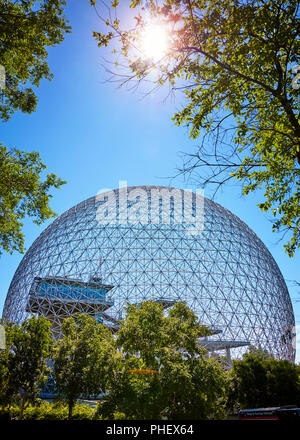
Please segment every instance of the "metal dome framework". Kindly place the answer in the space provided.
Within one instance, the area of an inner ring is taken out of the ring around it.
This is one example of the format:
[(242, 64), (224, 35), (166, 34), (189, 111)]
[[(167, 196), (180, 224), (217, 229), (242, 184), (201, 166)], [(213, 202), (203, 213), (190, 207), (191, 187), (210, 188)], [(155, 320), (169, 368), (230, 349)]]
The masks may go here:
[[(295, 323), (292, 305), (286, 285), (277, 264), (263, 243), (247, 225), (230, 212), (211, 200), (204, 198), (204, 230), (198, 235), (187, 234), (187, 224), (173, 220), (181, 217), (185, 208), (183, 195), (181, 203), (169, 196), (170, 220), (169, 224), (151, 221), (151, 210), (153, 206), (152, 190), (172, 191), (170, 187), (142, 186), (125, 188), (128, 194), (133, 190), (144, 191), (147, 197), (148, 215), (143, 220), (137, 208), (135, 222), (119, 221), (126, 217), (131, 206), (139, 202), (138, 196), (121, 208), (119, 190), (108, 191), (105, 195), (112, 195), (113, 203), (106, 198), (93, 197), (66, 211), (41, 233), (24, 256), (11, 282), (4, 307), (3, 319), (20, 322), (31, 312), (42, 314), (52, 320), (53, 328), (58, 330), (64, 317), (80, 312), (89, 314), (115, 329), (124, 312), (125, 302), (136, 303), (149, 299), (164, 302), (185, 301), (197, 314), (201, 323), (223, 331), (214, 335), (214, 344), (226, 340), (235, 342), (242, 341), (261, 347), (277, 358), (295, 360), (295, 350), (292, 343), (293, 331)], [(246, 348), (233, 348), (233, 357), (240, 356)], [(98, 213), (107, 207), (105, 220), (99, 221)], [(196, 210), (197, 195), (193, 194), (193, 209)], [(161, 206), (161, 198), (155, 200)], [(117, 214), (113, 219), (111, 213)]]

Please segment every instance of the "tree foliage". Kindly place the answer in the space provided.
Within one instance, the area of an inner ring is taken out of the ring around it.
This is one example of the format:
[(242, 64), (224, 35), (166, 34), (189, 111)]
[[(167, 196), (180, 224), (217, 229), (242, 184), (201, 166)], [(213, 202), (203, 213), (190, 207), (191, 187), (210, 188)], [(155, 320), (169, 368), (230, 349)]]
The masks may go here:
[(78, 398), (82, 395), (97, 395), (106, 391), (109, 376), (112, 371), (112, 367), (117, 355), (114, 349), (112, 333), (106, 328), (91, 317), (83, 314), (73, 318), (66, 318), (62, 325), (62, 338), (57, 341), (54, 348), (53, 361), (53, 374), (55, 382), (59, 395), (67, 402), (69, 409), (69, 418), (71, 419), (74, 406)]
[[(29, 86), (38, 87), (43, 78), (51, 80), (52, 76), (47, 61), (47, 48), (59, 44), (70, 30), (63, 14), (65, 1), (57, 0), (0, 0), (0, 64), (2, 76), (0, 86), (0, 121), (8, 121), (16, 110), (20, 110), (26, 113), (31, 113), (36, 109), (37, 99), (34, 89)], [(50, 198), (49, 191), (54, 188), (58, 188), (65, 183), (54, 174), (49, 174), (42, 181), (42, 173), (46, 167), (37, 152), (28, 153), (15, 148), (8, 148), (0, 143), (0, 254), (2, 250), (12, 253), (14, 251), (24, 252), (24, 236), (22, 232), (22, 220), (26, 215), (34, 218), (37, 224), (56, 215), (49, 207)]]
[[(136, 11), (133, 23), (129, 23), (126, 13), (126, 28), (123, 30), (118, 11), (124, 7), (124, 2), (111, 2), (112, 10), (102, 9), (103, 1), (90, 1), (107, 27), (107, 32), (93, 31), (99, 47), (111, 45), (116, 56), (116, 73), (113, 79), (119, 79), (121, 85), (144, 81), (152, 81), (156, 87), (168, 82), (172, 90), (183, 89), (185, 93), (185, 105), (173, 118), (176, 125), (189, 125), (191, 138), (200, 140), (200, 144), (195, 153), (187, 155), (181, 171), (188, 174), (194, 173), (201, 183), (220, 186), (231, 179), (237, 179), (241, 184), (245, 195), (262, 188), (265, 197), (258, 206), (264, 211), (272, 213), (274, 217), (273, 230), (288, 233), (289, 239), (284, 246), (288, 255), (293, 256), (296, 248), (300, 246), (300, 168), (299, 85), (295, 76), (299, 62), (299, 0), (171, 0), (151, 1), (134, 0), (126, 4)], [(169, 48), (164, 57), (158, 61), (145, 56), (142, 50), (141, 36), (146, 27), (158, 21), (169, 30)]]
[(226, 373), (220, 363), (214, 358), (207, 359), (207, 351), (200, 347), (198, 343), (198, 338), (211, 333), (208, 328), (199, 324), (196, 315), (184, 303), (176, 303), (165, 317), (162, 305), (151, 301), (147, 301), (137, 305), (128, 305), (126, 316), (117, 335), (116, 344), (124, 355), (123, 373), (110, 386), (110, 392), (99, 410), (104, 417), (113, 417), (114, 412), (123, 412), (128, 418), (143, 419), (157, 419), (164, 415), (171, 419), (195, 419), (218, 418), (224, 416), (227, 385)]
[(275, 359), (270, 356), (265, 352), (259, 349), (252, 348), (244, 356), (242, 360), (233, 360), (233, 367), (230, 372), (232, 380), (231, 385), (230, 399), (242, 408), (254, 408), (291, 405), (300, 405), (300, 378), (296, 366), (288, 361)]
[(234, 408), (253, 408), (294, 404), (300, 406), (300, 384), (299, 367), (287, 361), (274, 359), (262, 350), (251, 347), (241, 360), (233, 360), (233, 368), (228, 372), (221, 358), (209, 357), (205, 349), (199, 345), (198, 339), (212, 333), (207, 327), (200, 325), (195, 314), (183, 303), (176, 303), (166, 315), (162, 305), (149, 300), (136, 305), (128, 305), (125, 318), (115, 338), (110, 330), (91, 317), (83, 314), (63, 320), (61, 339), (55, 342), (51, 339), (50, 322), (43, 317), (26, 319), (21, 325), (6, 323), (6, 349), (0, 351), (0, 405), (5, 414), (11, 409), (11, 415), (21, 418), (67, 418), (66, 409), (60, 404), (51, 407), (28, 406), (37, 404), (37, 396), (51, 373), (60, 397), (68, 405), (68, 416), (71, 420), (78, 397), (88, 397), (103, 394), (95, 414), (91, 415), (78, 409), (76, 418), (91, 417), (109, 419), (120, 417), (127, 419), (158, 419), (165, 415), (169, 420), (198, 419), (220, 419), (225, 417), (228, 410)]
[(22, 220), (26, 215), (34, 219), (34, 223), (40, 224), (45, 220), (50, 218), (56, 215), (49, 205), (51, 197), (49, 190), (53, 188), (60, 188), (65, 182), (52, 173), (47, 175), (45, 180), (42, 179), (43, 172), (46, 167), (43, 163), (38, 152), (32, 152), (30, 153), (16, 149), (8, 149), (0, 143), (0, 255), (2, 250), (12, 253), (15, 249), (20, 252), (24, 252), (24, 235), (22, 232)]
[(45, 383), (50, 370), (47, 365), (47, 361), (50, 355), (52, 343), (50, 331), (50, 322), (43, 317), (31, 317), (23, 322), (20, 326), (16, 324), (8, 323), (5, 325), (6, 337), (6, 349), (0, 351), (0, 400), (2, 405), (20, 402), (20, 418), (22, 418), (24, 409), (28, 403), (34, 403), (42, 387)]
[(47, 47), (51, 47), (63, 42), (64, 34), (71, 31), (64, 16), (64, 7), (67, 2), (60, 0), (0, 0), (0, 64), (5, 68), (5, 88), (0, 89), (0, 119), (7, 121), (16, 110), (20, 110), (26, 113), (30, 113), (36, 109), (37, 98), (33, 89), (28, 85), (38, 86), (43, 78), (51, 80), (53, 76), (50, 71), (47, 61)]

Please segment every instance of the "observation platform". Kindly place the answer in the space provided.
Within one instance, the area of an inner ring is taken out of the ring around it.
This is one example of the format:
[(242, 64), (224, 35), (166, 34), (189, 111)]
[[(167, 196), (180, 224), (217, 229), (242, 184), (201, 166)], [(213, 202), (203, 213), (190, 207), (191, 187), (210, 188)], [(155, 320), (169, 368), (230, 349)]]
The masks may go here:
[(249, 342), (245, 341), (231, 341), (221, 340), (218, 340), (214, 341), (198, 341), (198, 344), (206, 348), (208, 352), (212, 352), (216, 351), (223, 350), (245, 346), (249, 346), (250, 344)]
[(61, 325), (61, 321), (65, 318), (82, 313), (91, 316), (102, 324), (103, 318), (106, 310), (113, 306), (114, 302), (107, 294), (114, 286), (103, 284), (100, 278), (91, 278), (87, 283), (81, 280), (62, 277), (35, 277), (30, 289), (28, 301), (26, 307), (26, 311), (32, 313), (36, 313), (45, 317), (52, 322), (52, 330), (54, 335), (59, 336)]
[[(249, 346), (250, 342), (246, 341), (232, 340), (221, 340), (223, 339), (215, 340), (210, 340), (208, 335), (204, 337), (199, 339), (198, 344), (206, 349), (210, 353), (214, 354), (216, 351), (220, 351), (225, 350), (227, 359), (228, 368), (230, 369), (232, 368), (231, 349), (240, 347)], [(210, 329), (213, 331), (213, 335), (218, 333), (222, 333), (222, 330), (214, 329)]]
[(158, 298), (153, 300), (154, 302), (159, 303), (163, 305), (163, 309), (169, 308), (170, 307), (174, 305), (178, 301), (168, 298), (164, 297), (160, 297)]

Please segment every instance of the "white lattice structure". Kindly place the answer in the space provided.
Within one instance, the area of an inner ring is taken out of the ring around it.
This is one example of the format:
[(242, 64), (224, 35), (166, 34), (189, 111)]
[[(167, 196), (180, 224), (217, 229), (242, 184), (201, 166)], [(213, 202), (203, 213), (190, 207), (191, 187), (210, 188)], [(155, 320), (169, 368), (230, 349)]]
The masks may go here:
[[(235, 348), (235, 342), (242, 341), (264, 348), (276, 357), (294, 361), (295, 351), (292, 343), (294, 316), (291, 302), (287, 288), (279, 268), (264, 244), (247, 225), (229, 211), (208, 199), (204, 199), (204, 225), (202, 233), (192, 235), (187, 232), (187, 224), (180, 221), (186, 208), (184, 199), (169, 198), (170, 222), (165, 223), (161, 199), (156, 197), (155, 209), (159, 209), (155, 222), (151, 213), (154, 203), (151, 191), (169, 191), (169, 187), (126, 187), (127, 194), (135, 196), (125, 205), (119, 200), (119, 190), (108, 192), (106, 197), (93, 197), (75, 206), (56, 219), (35, 241), (25, 255), (14, 276), (7, 295), (3, 315), (4, 319), (21, 322), (29, 310), (52, 318), (54, 327), (59, 325), (64, 316), (82, 311), (105, 320), (113, 326), (124, 314), (123, 309), (126, 302), (136, 303), (149, 299), (156, 300), (185, 301), (197, 314), (201, 323), (223, 330), (212, 338), (216, 341), (230, 341), (233, 357), (239, 356), (246, 348)], [(54, 288), (39, 299), (39, 290), (34, 289), (38, 280), (48, 280), (57, 285), (57, 293)], [(102, 295), (91, 298), (90, 286), (98, 281), (102, 288)], [(67, 305), (59, 304), (61, 284), (69, 291)], [(146, 214), (139, 212), (141, 197), (138, 192), (146, 194)], [(75, 284), (81, 285), (79, 297), (73, 294)], [(193, 195), (194, 213), (198, 196)], [(99, 218), (99, 212), (107, 217)], [(109, 289), (110, 298), (105, 297)], [(127, 223), (127, 214), (131, 220)], [(93, 305), (87, 305), (92, 299)], [(183, 195), (183, 190), (177, 190)]]

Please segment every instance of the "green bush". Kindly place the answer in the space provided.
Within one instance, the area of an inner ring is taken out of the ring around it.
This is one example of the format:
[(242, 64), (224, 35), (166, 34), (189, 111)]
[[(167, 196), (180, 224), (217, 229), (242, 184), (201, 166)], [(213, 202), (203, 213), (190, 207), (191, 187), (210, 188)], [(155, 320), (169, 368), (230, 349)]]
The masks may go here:
[(126, 413), (120, 412), (115, 412), (114, 415), (114, 420), (126, 420), (128, 419), (125, 414)]
[(68, 418), (68, 411), (66, 407), (60, 404), (55, 404), (47, 402), (43, 402), (38, 406), (29, 406), (25, 409), (24, 414), (24, 419), (27, 420), (64, 420)]
[(0, 420), (7, 419), (17, 419), (19, 415), (20, 411), (20, 408), (16, 406), (11, 406), (10, 408), (7, 406), (3, 407), (0, 407)]
[(93, 419), (94, 417), (95, 410), (93, 408), (86, 404), (84, 404), (80, 403), (76, 404), (73, 410), (73, 414), (72, 419), (77, 420), (84, 420)]
[(106, 406), (106, 402), (100, 401), (97, 405), (94, 412), (94, 419), (99, 420), (127, 420), (129, 419), (124, 412), (116, 411), (114, 411), (114, 408), (109, 405), (109, 407)]
[[(51, 403), (44, 401), (38, 405), (34, 406), (30, 405), (24, 410), (23, 419), (26, 420), (68, 420), (68, 407), (64, 404), (60, 402), (56, 403)], [(81, 404), (77, 403), (74, 408), (72, 420), (89, 420), (94, 418), (95, 412), (93, 408), (86, 404)], [(17, 405), (9, 408), (7, 407), (0, 407), (0, 419), (10, 418), (11, 419), (19, 419), (20, 409)]]

